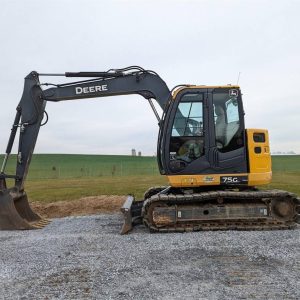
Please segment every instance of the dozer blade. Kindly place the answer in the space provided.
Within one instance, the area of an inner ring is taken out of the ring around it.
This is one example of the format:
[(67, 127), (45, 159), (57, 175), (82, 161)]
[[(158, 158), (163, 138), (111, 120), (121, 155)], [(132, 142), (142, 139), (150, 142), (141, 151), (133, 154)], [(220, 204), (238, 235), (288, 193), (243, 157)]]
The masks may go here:
[(125, 234), (132, 230), (132, 219), (131, 210), (132, 204), (134, 200), (134, 197), (130, 196), (129, 195), (126, 199), (126, 200), (121, 208), (121, 212), (123, 213), (124, 218), (124, 222), (120, 233), (123, 234)]
[(42, 228), (47, 225), (50, 221), (43, 219), (37, 214), (32, 211), (30, 207), (26, 193), (18, 193), (12, 190), (8, 190), (0, 191), (0, 230), (19, 230), (38, 229)]
[(137, 225), (142, 223), (142, 218), (141, 214), (143, 203), (145, 201), (135, 201), (134, 197), (130, 195), (126, 197), (126, 199), (122, 207), (121, 206), (121, 211), (124, 217), (124, 222), (120, 234), (125, 234), (132, 230), (133, 226)]

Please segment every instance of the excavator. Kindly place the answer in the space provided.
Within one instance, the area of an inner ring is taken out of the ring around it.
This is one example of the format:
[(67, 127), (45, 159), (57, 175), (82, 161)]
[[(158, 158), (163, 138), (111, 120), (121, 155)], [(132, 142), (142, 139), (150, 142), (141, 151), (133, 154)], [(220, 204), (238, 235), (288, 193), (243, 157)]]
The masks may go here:
[[(121, 208), (124, 218), (121, 234), (127, 233), (137, 224), (143, 224), (149, 228), (150, 232), (182, 232), (208, 230), (259, 230), (290, 229), (296, 227), (300, 220), (299, 216), (300, 198), (290, 192), (279, 190), (258, 189), (257, 186), (269, 184), (272, 178), (270, 149), (268, 131), (264, 129), (245, 129), (242, 95), (239, 85), (206, 86), (202, 85), (180, 85), (170, 90), (166, 84), (157, 73), (137, 66), (132, 66), (121, 69), (111, 69), (105, 72), (68, 72), (60, 74), (31, 72), (25, 77), (24, 90), (18, 106), (0, 172), (0, 229), (5, 230), (36, 229), (47, 225), (49, 221), (42, 218), (31, 210), (25, 190), (25, 183), (40, 128), (48, 122), (48, 115), (45, 109), (47, 102), (55, 102), (98, 97), (138, 94), (148, 101), (158, 121), (159, 129), (157, 149), (157, 159), (160, 173), (168, 178), (169, 186), (153, 187), (145, 192), (144, 199), (138, 200), (129, 195)], [(18, 129), (19, 135), (15, 174), (9, 174), (5, 172)], [(60, 84), (39, 82), (42, 76), (59, 76), (81, 78), (73, 82)], [(161, 117), (157, 111), (153, 101), (157, 102), (163, 112)], [(8, 187), (8, 179), (13, 179), (14, 186)]]

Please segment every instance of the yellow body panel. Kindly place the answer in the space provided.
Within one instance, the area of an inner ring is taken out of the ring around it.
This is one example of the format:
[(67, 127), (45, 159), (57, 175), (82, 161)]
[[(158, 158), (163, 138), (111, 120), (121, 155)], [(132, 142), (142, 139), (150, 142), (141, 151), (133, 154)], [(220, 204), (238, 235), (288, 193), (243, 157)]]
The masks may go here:
[(229, 177), (244, 176), (248, 176), (248, 186), (254, 186), (258, 185), (267, 184), (271, 182), (272, 176), (272, 172), (267, 172), (265, 173), (256, 173), (222, 174), (218, 174), (196, 175), (173, 175), (167, 176), (170, 185), (174, 187), (192, 187), (207, 186), (211, 186), (220, 185), (221, 180), (220, 177)]
[(248, 185), (251, 186), (261, 185), (268, 184), (271, 182), (272, 178), (272, 171), (268, 172), (260, 173), (249, 173), (248, 176)]
[[(247, 142), (248, 148), (248, 159), (249, 171), (251, 178), (252, 185), (256, 185), (267, 184), (271, 182), (272, 177), (271, 158), (269, 142), (269, 138), (268, 131), (264, 129), (246, 129)], [(259, 135), (264, 136), (264, 140), (255, 141), (255, 135)]]
[(244, 176), (248, 176), (248, 181), (247, 185), (252, 186), (261, 185), (270, 183), (272, 178), (271, 163), (271, 159), (269, 143), (268, 131), (263, 129), (247, 129), (246, 134), (248, 149), (248, 159), (249, 173), (219, 174), (191, 175), (173, 175), (167, 176), (169, 182), (171, 186), (176, 187), (189, 187), (210, 186), (221, 185), (221, 176), (229, 177)]
[[(171, 186), (176, 187), (194, 187), (205, 186), (220, 185), (220, 177), (223, 176), (236, 176), (237, 174), (207, 174), (205, 175), (173, 175), (167, 176), (169, 182)], [(238, 174), (240, 176), (247, 176), (248, 174), (246, 173), (244, 174)]]

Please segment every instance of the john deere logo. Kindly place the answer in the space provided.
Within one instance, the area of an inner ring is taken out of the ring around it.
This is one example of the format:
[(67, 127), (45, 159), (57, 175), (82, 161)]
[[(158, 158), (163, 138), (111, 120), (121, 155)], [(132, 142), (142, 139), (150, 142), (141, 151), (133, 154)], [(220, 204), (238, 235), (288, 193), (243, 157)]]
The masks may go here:
[(214, 177), (212, 176), (205, 176), (203, 179), (204, 182), (213, 182), (214, 181)]
[(230, 89), (229, 91), (229, 95), (232, 97), (238, 97), (238, 90), (236, 89)]

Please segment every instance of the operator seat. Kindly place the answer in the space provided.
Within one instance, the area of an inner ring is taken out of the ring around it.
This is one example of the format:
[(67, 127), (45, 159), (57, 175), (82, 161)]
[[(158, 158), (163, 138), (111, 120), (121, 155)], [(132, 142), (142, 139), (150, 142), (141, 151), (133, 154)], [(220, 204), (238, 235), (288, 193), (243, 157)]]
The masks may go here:
[(226, 118), (224, 109), (220, 106), (215, 106), (215, 113), (217, 117), (216, 116), (215, 126), (215, 130), (216, 138), (217, 148), (221, 149), (222, 148), (226, 145)]

